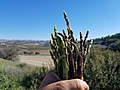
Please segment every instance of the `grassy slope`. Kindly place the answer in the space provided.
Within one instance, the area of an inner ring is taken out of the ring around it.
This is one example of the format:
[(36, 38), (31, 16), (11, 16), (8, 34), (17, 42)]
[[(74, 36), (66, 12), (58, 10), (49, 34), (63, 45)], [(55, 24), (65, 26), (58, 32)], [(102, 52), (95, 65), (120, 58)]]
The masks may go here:
[(44, 76), (46, 71), (48, 70), (46, 68), (46, 70), (43, 68), (39, 68), (32, 66), (24, 64), (20, 64), (20, 63), (13, 62), (6, 60), (0, 59), (0, 90), (28, 90), (26, 89), (31, 90), (36, 90), (40, 84), (40, 83), (42, 80)]

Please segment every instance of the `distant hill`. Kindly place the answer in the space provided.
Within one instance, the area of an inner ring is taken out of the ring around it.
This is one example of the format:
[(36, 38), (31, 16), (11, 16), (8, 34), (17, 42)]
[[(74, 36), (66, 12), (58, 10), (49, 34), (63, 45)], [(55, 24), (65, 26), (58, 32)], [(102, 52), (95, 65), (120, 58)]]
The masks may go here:
[[(120, 51), (120, 33), (118, 33), (114, 35), (109, 35), (105, 37), (98, 38), (94, 39), (94, 45), (100, 47), (100, 48), (104, 48), (109, 49), (115, 51)], [(33, 46), (36, 46), (34, 47), (38, 49), (40, 47), (41, 50), (41, 47), (50, 47), (50, 45), (49, 40), (10, 40), (0, 39), (0, 46), (5, 45), (14, 45), (21, 46), (23, 49), (23, 46), (27, 47), (34, 48)]]
[(49, 46), (50, 44), (49, 45), (49, 40), (12, 40), (0, 39), (0, 45), (36, 45), (45, 46)]
[(97, 45), (102, 46), (111, 50), (116, 51), (120, 51), (120, 33), (118, 33), (114, 35), (109, 36), (111, 35), (109, 35), (105, 37), (94, 39), (94, 44)]

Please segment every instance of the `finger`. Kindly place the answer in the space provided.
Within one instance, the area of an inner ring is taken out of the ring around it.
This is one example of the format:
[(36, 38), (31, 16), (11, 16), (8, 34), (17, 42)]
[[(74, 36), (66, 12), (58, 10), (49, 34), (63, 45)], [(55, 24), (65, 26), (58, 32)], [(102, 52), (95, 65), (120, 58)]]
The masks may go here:
[(89, 90), (89, 87), (85, 81), (83, 81), (84, 90)]
[(87, 85), (85, 89), (85, 90), (89, 90), (89, 86)]
[[(74, 79), (74, 81), (75, 85), (72, 87), (77, 87), (77, 89), (75, 90), (89, 90), (89, 87), (85, 81), (78, 79)], [(71, 86), (72, 86), (72, 85), (71, 84)]]

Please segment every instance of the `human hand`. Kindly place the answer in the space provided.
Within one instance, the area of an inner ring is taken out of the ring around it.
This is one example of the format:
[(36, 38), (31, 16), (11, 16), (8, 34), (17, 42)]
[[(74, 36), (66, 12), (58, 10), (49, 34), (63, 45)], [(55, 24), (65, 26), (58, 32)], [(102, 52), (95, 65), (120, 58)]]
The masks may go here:
[(82, 80), (78, 79), (73, 79), (71, 80), (65, 80), (56, 82), (48, 85), (42, 88), (44, 89), (41, 90), (89, 90), (89, 88), (87, 84), (85, 84), (87, 83)]
[(75, 79), (67, 80), (60, 81), (59, 77), (56, 76), (53, 72), (49, 72), (46, 76), (45, 79), (44, 79), (42, 84), (39, 88), (39, 90), (89, 90), (89, 86), (87, 85), (85, 81), (79, 79)]

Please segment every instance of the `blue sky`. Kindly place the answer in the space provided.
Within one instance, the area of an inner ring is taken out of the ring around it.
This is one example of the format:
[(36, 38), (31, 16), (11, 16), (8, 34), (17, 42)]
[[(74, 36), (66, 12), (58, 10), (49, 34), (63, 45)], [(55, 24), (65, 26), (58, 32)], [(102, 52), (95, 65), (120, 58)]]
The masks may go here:
[(54, 32), (53, 31), (53, 27), (56, 26), (60, 33), (62, 29), (66, 29), (65, 21), (64, 20), (63, 15), (63, 11), (66, 11), (72, 28), (74, 32), (74, 36), (79, 39), (79, 33), (80, 31), (84, 33), (88, 30), (90, 31), (90, 38), (94, 38), (101, 37), (108, 35), (111, 35), (120, 32), (120, 0), (0, 0), (0, 39), (23, 39), (42, 40), (50, 40), (50, 33)]

